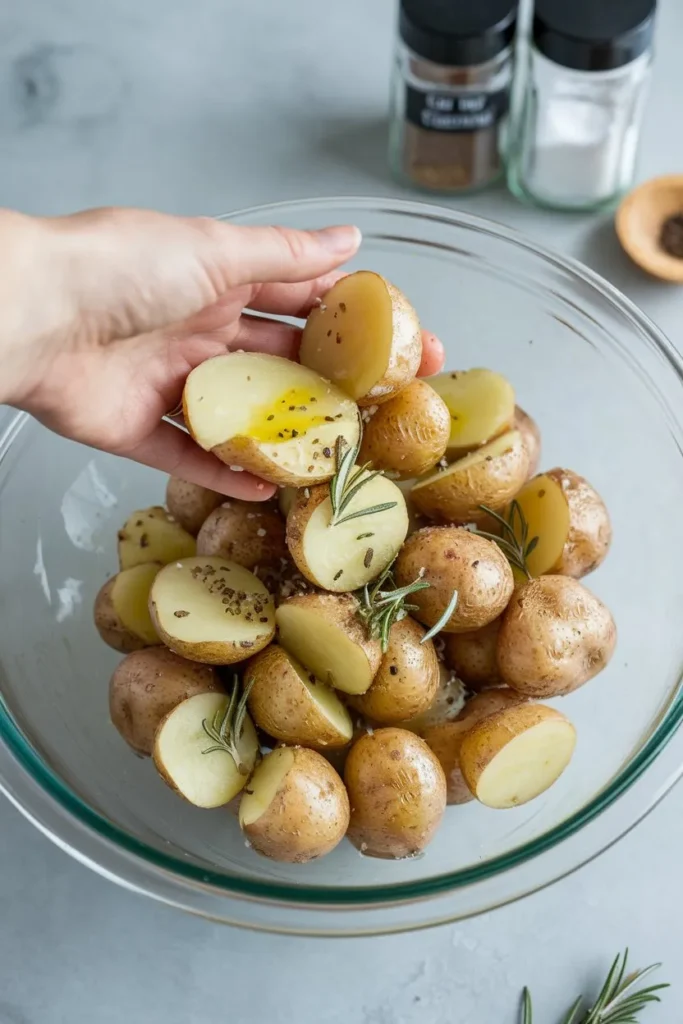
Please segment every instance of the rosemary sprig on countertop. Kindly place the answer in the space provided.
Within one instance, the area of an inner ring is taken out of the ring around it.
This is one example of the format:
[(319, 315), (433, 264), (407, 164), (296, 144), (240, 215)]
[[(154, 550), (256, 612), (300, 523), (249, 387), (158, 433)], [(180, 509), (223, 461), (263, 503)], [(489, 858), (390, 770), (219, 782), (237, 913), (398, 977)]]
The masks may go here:
[[(391, 627), (406, 617), (410, 612), (419, 610), (417, 605), (407, 603), (407, 598), (421, 590), (428, 588), (431, 584), (418, 576), (412, 583), (400, 588), (396, 588), (390, 566), (371, 585), (367, 584), (356, 594), (359, 604), (358, 615), (366, 625), (370, 638), (380, 638), (383, 653), (387, 652)], [(440, 619), (425, 635), (420, 642), (425, 643), (438, 633), (450, 618), (457, 604), (458, 592), (454, 591), (452, 598)]]
[(539, 536), (528, 539), (529, 527), (523, 512), (518, 502), (514, 499), (510, 505), (505, 516), (500, 515), (487, 506), (482, 504), (479, 508), (500, 523), (503, 529), (502, 535), (498, 536), (476, 528), (472, 532), (496, 543), (507, 557), (511, 565), (526, 575), (528, 579), (532, 578), (527, 565), (527, 559), (536, 547), (539, 541)]
[[(626, 974), (628, 955), (628, 949), (623, 953), (616, 956), (596, 1001), (588, 1011), (583, 1010), (584, 996), (578, 996), (563, 1018), (561, 1024), (638, 1024), (638, 1015), (651, 1003), (660, 1002), (659, 992), (669, 987), (665, 983), (638, 988), (635, 987), (662, 966), (655, 964), (643, 969)], [(529, 990), (525, 988), (523, 994), (521, 1020), (521, 1024), (533, 1024), (532, 1005)]]
[(253, 679), (248, 682), (240, 698), (240, 684), (239, 677), (235, 675), (229, 701), (224, 710), (219, 708), (210, 723), (206, 718), (202, 723), (203, 730), (213, 743), (201, 752), (205, 754), (217, 751), (227, 752), (232, 758), (240, 774), (248, 774), (249, 770), (239, 754), (238, 744), (242, 734), (246, 713), (248, 697), (253, 683)]
[(365, 485), (377, 476), (381, 475), (381, 471), (368, 471), (371, 463), (356, 467), (352, 473), (359, 454), (361, 442), (361, 436), (355, 446), (349, 446), (343, 437), (338, 436), (335, 447), (336, 471), (329, 485), (332, 510), (331, 527), (354, 519), (374, 514), (396, 507), (397, 502), (387, 502), (343, 515), (351, 501)]

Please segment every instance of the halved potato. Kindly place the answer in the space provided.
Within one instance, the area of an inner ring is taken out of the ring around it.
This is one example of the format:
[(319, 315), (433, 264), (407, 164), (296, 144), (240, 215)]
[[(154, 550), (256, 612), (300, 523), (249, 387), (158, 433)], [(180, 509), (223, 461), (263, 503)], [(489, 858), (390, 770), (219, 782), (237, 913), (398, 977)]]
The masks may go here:
[(206, 693), (193, 696), (179, 704), (163, 719), (156, 733), (153, 755), (155, 765), (160, 775), (169, 786), (193, 805), (204, 808), (216, 808), (229, 803), (244, 787), (259, 757), (259, 747), (256, 732), (248, 714), (241, 719), (241, 728), (233, 735), (232, 754), (228, 748), (229, 743), (220, 744), (207, 733), (207, 729), (218, 729), (229, 708), (230, 698), (223, 694)]
[(170, 476), (166, 490), (166, 502), (170, 515), (189, 533), (196, 536), (207, 517), (220, 505), (226, 500), (226, 496), (217, 492), (174, 476)]
[[(407, 534), (408, 516), (405, 499), (397, 486), (381, 475), (372, 478), (369, 472), (363, 471), (358, 478), (369, 480), (352, 498), (342, 515), (355, 517), (332, 526), (332, 506), (328, 484), (299, 491), (287, 519), (287, 542), (291, 555), (302, 574), (314, 584), (331, 592), (346, 592), (355, 590), (379, 576), (395, 558)], [(391, 506), (371, 514), (362, 514), (363, 510), (382, 505)]]
[(358, 616), (358, 602), (352, 595), (312, 593), (293, 597), (281, 603), (276, 612), (279, 643), (309, 671), (331, 686), (349, 694), (362, 694), (368, 690), (382, 660), (381, 641), (369, 637), (365, 626)]
[(288, 744), (298, 744), (314, 749), (337, 748), (345, 746), (351, 741), (353, 734), (353, 723), (350, 715), (333, 690), (310, 673), (282, 647), (272, 643), (250, 661), (245, 671), (245, 685), (250, 687), (248, 705), (256, 725), (273, 738)]
[(456, 523), (488, 524), (492, 517), (482, 510), (482, 504), (495, 512), (502, 512), (523, 486), (528, 476), (529, 457), (520, 432), (515, 430), (507, 432), (457, 461), (444, 470), (436, 470), (417, 482), (411, 492), (411, 498), (419, 510), (429, 517)]
[(541, 434), (538, 426), (534, 419), (518, 406), (516, 406), (513, 427), (520, 432), (529, 457), (529, 465), (528, 474), (530, 478), (536, 473), (541, 453)]
[(358, 271), (343, 278), (332, 287), (310, 314), (304, 329), (299, 355), (301, 362), (340, 387), (360, 405), (378, 404), (387, 400), (408, 384), (417, 375), (422, 353), (421, 330), (416, 312), (403, 294), (383, 277), (371, 271)]
[(189, 533), (161, 507), (152, 507), (147, 509), (133, 512), (118, 534), (118, 556), (121, 569), (128, 569), (138, 565), (153, 562), (164, 565), (181, 558), (190, 557), (195, 554), (196, 548), (195, 538)]
[[(538, 537), (538, 543), (526, 560), (532, 577), (550, 573), (580, 578), (597, 568), (607, 555), (612, 540), (612, 530), (608, 511), (600, 496), (585, 479), (569, 470), (557, 468), (533, 478), (516, 497), (527, 524), (529, 539)], [(515, 533), (520, 534), (519, 521)]]
[(576, 731), (570, 721), (555, 709), (540, 704), (521, 704), (500, 711), (484, 719), (467, 732), (460, 745), (460, 763), (464, 779), (472, 794), (482, 803), (489, 807), (501, 809), (515, 807), (530, 801), (548, 789), (559, 777), (570, 762), (576, 744)]
[(225, 501), (209, 515), (203, 524), (197, 536), (197, 554), (223, 557), (235, 562), (250, 570), (260, 566), (274, 565), (279, 567), (288, 554), (285, 538), (285, 524), (276, 507), (232, 499)]
[(385, 471), (394, 478), (407, 479), (420, 476), (434, 467), (444, 455), (450, 432), (450, 415), (444, 402), (426, 382), (416, 379), (387, 402), (381, 405), (365, 425), (358, 461), (363, 464), (370, 463), (372, 468)]
[(212, 452), (227, 465), (250, 471), (273, 483), (300, 486), (319, 483), (332, 477), (335, 470), (335, 442), (340, 435), (351, 445), (357, 444), (360, 432), (357, 406), (343, 392), (309, 368), (281, 357), (257, 353), (237, 352), (209, 359), (198, 366), (188, 375), (183, 396), (185, 421), (193, 437), (201, 447)]
[(301, 747), (280, 747), (267, 754), (252, 776), (241, 800), (239, 814), (240, 824), (252, 847), (260, 853), (275, 860), (293, 863), (303, 863), (328, 854), (344, 837), (349, 823), (349, 799), (345, 788), (338, 774), (320, 753)]
[(505, 685), (500, 674), (497, 661), (497, 645), (501, 619), (499, 618), (480, 629), (465, 633), (445, 635), (445, 657), (448, 664), (458, 675), (469, 689), (476, 692), (487, 690)]
[(94, 608), (94, 620), (100, 636), (108, 645), (124, 654), (162, 643), (151, 620), (148, 605), (149, 594), (154, 578), (162, 566), (157, 563), (144, 563), (119, 572), (101, 588), (96, 598)]
[(150, 593), (150, 610), (155, 627), (163, 642), (172, 650), (190, 660), (211, 664), (229, 664), (246, 659), (268, 645), (275, 632), (275, 612), (273, 600), (263, 583), (244, 567), (219, 557), (204, 556), (180, 560), (162, 569), (155, 578)]
[(408, 720), (401, 723), (401, 728), (410, 730), (420, 735), (428, 728), (456, 719), (466, 704), (467, 691), (464, 684), (453, 670), (447, 667), (443, 662), (439, 662), (439, 685), (435, 696), (430, 706), (421, 713)]
[(445, 401), (451, 417), (451, 431), (446, 455), (450, 460), (459, 458), (500, 435), (512, 427), (515, 415), (515, 397), (513, 388), (506, 378), (488, 369), (475, 368), (467, 371), (444, 372), (428, 379), (429, 383)]

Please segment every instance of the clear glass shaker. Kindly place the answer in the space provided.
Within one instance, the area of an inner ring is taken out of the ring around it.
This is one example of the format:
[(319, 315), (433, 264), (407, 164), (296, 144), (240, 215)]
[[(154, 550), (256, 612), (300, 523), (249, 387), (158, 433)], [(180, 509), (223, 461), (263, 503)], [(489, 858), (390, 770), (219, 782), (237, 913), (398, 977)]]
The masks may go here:
[(573, 210), (592, 210), (613, 205), (632, 184), (635, 173), (638, 140), (652, 57), (652, 43), (656, 0), (536, 0), (531, 44), (527, 62), (524, 95), (514, 115), (508, 161), (508, 185), (516, 196), (546, 207)]

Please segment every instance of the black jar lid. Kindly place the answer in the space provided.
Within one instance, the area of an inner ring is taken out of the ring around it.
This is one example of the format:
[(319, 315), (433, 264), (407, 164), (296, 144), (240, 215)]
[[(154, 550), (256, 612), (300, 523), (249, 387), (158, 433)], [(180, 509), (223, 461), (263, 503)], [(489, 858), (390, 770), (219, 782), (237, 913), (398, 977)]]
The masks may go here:
[(656, 0), (536, 0), (533, 33), (536, 48), (553, 62), (572, 69), (587, 71), (611, 70), (629, 63), (644, 53), (652, 43)]
[(514, 34), (519, 0), (401, 0), (399, 28), (401, 37), (408, 47), (419, 56), (441, 65), (467, 67), (484, 63), (494, 58), (511, 44)]

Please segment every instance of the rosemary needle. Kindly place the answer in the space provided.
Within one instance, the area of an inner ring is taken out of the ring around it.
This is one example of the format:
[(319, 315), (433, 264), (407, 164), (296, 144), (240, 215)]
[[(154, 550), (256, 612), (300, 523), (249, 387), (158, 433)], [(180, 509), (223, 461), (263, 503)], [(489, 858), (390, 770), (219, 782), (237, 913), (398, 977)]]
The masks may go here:
[(437, 622), (422, 638), (420, 643), (424, 644), (440, 632), (450, 619), (457, 606), (458, 600), (458, 591), (454, 590), (448, 605), (442, 615)]
[(529, 527), (521, 507), (517, 501), (513, 500), (508, 509), (505, 517), (483, 504), (479, 506), (481, 510), (495, 519), (501, 526), (503, 531), (501, 536), (495, 535), (479, 529), (473, 529), (474, 533), (497, 544), (506, 556), (511, 565), (525, 575), (528, 579), (532, 578), (526, 561), (536, 547), (540, 539), (537, 535), (529, 541), (528, 537)]

